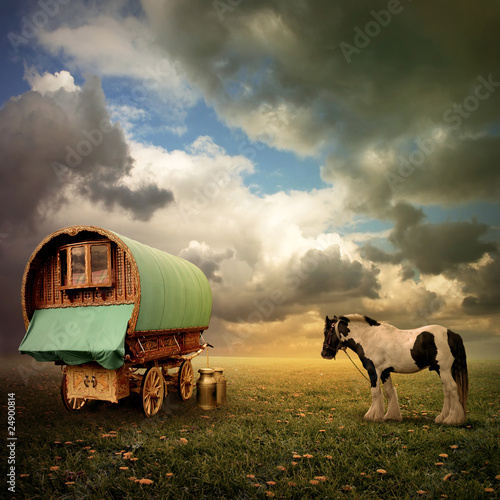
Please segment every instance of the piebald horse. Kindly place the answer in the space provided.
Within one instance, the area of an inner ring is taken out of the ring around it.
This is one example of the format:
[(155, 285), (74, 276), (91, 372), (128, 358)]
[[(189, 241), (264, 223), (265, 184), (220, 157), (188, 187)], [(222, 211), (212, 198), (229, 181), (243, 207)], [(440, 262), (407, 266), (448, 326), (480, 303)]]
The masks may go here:
[[(466, 423), (466, 403), (468, 391), (468, 377), (465, 348), (460, 336), (442, 326), (432, 325), (410, 330), (401, 330), (386, 323), (380, 323), (368, 317), (356, 314), (330, 318), (326, 316), (323, 348), (321, 354), (324, 359), (334, 359), (339, 349), (351, 349), (358, 355), (363, 367), (367, 370), (371, 384), (372, 404), (363, 419), (371, 421), (402, 420), (397, 394), (391, 380), (391, 372), (400, 373), (414, 373), (427, 368), (438, 373), (443, 384), (444, 404), (441, 413), (436, 417), (435, 422), (450, 425), (461, 425)], [(387, 411), (384, 415), (384, 402), (381, 389), (382, 384), (388, 400)]]

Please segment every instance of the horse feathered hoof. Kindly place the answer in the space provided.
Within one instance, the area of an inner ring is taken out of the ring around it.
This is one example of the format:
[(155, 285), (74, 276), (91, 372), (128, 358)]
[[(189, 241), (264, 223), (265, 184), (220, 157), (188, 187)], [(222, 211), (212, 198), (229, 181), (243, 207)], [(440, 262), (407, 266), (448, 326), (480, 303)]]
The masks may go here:
[(452, 426), (458, 426), (465, 425), (466, 423), (466, 418), (465, 414), (462, 416), (452, 416), (450, 415), (445, 418), (441, 415), (440, 414), (437, 418), (436, 416), (435, 422), (436, 424), (440, 424)]
[(382, 422), (384, 419), (383, 413), (377, 413), (369, 410), (365, 415), (364, 418), (364, 420), (368, 421), (377, 422)]

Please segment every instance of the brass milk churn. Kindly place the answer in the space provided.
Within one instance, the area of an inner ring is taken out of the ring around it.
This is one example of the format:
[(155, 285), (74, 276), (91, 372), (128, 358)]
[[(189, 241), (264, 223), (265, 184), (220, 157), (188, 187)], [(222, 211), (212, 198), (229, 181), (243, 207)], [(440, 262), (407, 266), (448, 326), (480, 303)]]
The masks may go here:
[(214, 368), (214, 373), (215, 371), (214, 377), (216, 381), (216, 396), (217, 406), (222, 405), (226, 403), (226, 380), (223, 374), (223, 368)]
[(197, 390), (197, 404), (199, 408), (206, 410), (215, 409), (217, 405), (216, 390), (216, 382), (214, 376), (214, 370), (210, 368), (202, 368), (198, 370), (200, 376), (196, 384)]

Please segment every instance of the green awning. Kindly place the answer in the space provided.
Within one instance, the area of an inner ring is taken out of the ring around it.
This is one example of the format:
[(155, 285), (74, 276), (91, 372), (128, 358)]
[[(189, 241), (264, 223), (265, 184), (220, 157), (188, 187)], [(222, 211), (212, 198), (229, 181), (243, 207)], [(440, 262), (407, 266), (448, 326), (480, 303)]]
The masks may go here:
[(128, 323), (134, 307), (133, 303), (118, 305), (53, 308), (35, 310), (24, 338), (19, 348), (19, 353), (32, 355), (37, 361), (62, 361), (70, 365), (77, 365), (89, 362), (95, 361), (107, 369), (116, 369), (123, 365), (125, 350), (125, 337)]

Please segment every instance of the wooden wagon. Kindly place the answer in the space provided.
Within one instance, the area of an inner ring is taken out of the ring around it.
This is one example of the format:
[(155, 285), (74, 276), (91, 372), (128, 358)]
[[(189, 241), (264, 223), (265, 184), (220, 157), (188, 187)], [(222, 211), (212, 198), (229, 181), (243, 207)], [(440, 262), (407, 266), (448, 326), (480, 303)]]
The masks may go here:
[(148, 417), (158, 412), (169, 387), (175, 388), (183, 401), (192, 396), (194, 386), (191, 359), (208, 347), (201, 334), (208, 328), (212, 307), (212, 297), (209, 283), (202, 271), (192, 263), (102, 228), (91, 226), (70, 226), (50, 234), (37, 247), (27, 263), (22, 282), (22, 305), (26, 334), (19, 348), (20, 353), (32, 355), (37, 361), (50, 361), (63, 366), (61, 394), (64, 405), (69, 411), (82, 411), (93, 399), (115, 402), (135, 392), (141, 395), (144, 412)]

